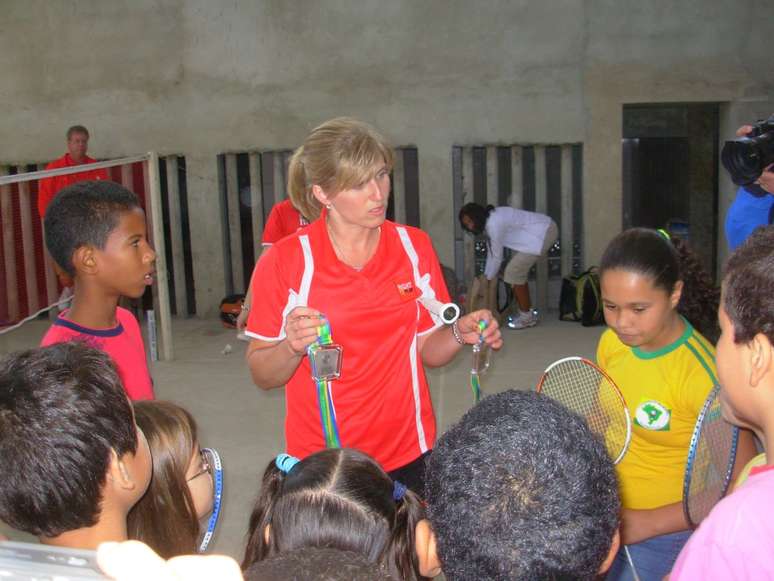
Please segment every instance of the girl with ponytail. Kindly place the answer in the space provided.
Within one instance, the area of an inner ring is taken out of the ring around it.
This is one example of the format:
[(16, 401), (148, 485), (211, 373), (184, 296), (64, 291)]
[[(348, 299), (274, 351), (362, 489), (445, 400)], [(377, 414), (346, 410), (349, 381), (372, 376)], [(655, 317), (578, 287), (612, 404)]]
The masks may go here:
[(309, 456), (302, 461), (283, 453), (271, 461), (265, 471), (260, 493), (249, 521), (248, 540), (242, 565), (245, 570), (254, 563), (284, 552), (307, 548), (325, 548), (358, 553), (372, 562), (382, 564), (396, 580), (421, 580), (423, 567), (415, 547), (415, 532), (418, 527), (430, 527), (424, 516), (424, 508), (418, 496), (397, 481), (393, 482), (377, 463), (364, 453), (351, 449), (329, 449)]
[[(600, 282), (605, 319), (609, 328), (602, 334), (597, 351), (598, 363), (621, 389), (633, 420), (631, 444), (627, 454), (617, 466), (623, 511), (621, 529), (622, 543), (628, 545), (634, 567), (641, 579), (661, 579), (667, 574), (690, 533), (681, 505), (684, 470), (693, 429), (707, 396), (717, 381), (714, 343), (717, 333), (718, 290), (684, 242), (672, 239), (664, 230), (634, 228), (622, 232), (611, 241), (600, 262)], [(623, 548), (618, 554), (607, 578), (613, 581), (634, 579)], [(754, 449), (749, 433), (740, 438), (741, 457), (746, 457)]]

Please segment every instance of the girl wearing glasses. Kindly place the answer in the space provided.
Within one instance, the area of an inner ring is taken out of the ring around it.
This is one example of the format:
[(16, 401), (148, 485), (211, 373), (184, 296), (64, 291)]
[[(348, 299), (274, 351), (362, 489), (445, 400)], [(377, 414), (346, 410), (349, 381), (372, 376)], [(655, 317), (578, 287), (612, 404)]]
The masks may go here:
[(146, 543), (165, 559), (180, 555), (196, 553), (201, 530), (200, 521), (213, 510), (213, 484), (212, 471), (206, 456), (202, 453), (198, 443), (196, 422), (187, 411), (174, 403), (163, 401), (141, 401), (134, 404), (136, 422), (146, 435), (153, 458), (153, 477), (146, 493), (130, 512), (127, 519), (128, 538), (139, 540)]

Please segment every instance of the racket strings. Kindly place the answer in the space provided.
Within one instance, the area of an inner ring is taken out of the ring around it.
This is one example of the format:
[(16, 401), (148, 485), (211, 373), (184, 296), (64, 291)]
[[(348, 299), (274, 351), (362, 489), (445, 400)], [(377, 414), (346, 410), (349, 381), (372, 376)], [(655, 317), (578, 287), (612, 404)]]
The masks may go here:
[(594, 366), (582, 360), (566, 360), (547, 370), (543, 380), (541, 392), (561, 403), (566, 407), (585, 418), (591, 430), (602, 437), (611, 458), (617, 460), (627, 445), (629, 437), (629, 418), (623, 399), (615, 385), (611, 383), (605, 375)]
[(690, 468), (690, 480), (686, 500), (686, 511), (692, 524), (697, 525), (706, 517), (725, 492), (728, 484), (734, 456), (735, 438), (735, 428), (722, 418), (720, 404), (715, 394), (712, 402), (701, 419), (694, 454)]

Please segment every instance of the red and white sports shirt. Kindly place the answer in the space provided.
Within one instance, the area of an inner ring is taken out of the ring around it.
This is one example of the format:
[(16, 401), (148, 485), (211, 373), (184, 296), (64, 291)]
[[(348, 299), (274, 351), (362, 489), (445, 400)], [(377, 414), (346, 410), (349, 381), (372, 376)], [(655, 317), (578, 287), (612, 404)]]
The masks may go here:
[[(258, 263), (253, 275), (253, 306), (247, 324), (247, 335), (265, 341), (278, 341), (285, 338), (285, 318), (296, 306), (307, 306), (321, 311), (329, 320), (333, 342), (343, 346), (342, 376), (330, 384), (342, 447), (356, 448), (373, 456), (388, 471), (404, 466), (432, 448), (436, 434), (435, 420), (427, 382), (417, 345), (418, 336), (438, 328), (442, 323), (417, 301), (421, 296), (447, 302), (449, 298), (438, 260), (429, 237), (421, 230), (387, 221), (382, 225), (379, 245), (373, 257), (360, 272), (339, 261), (328, 237), (325, 220), (321, 219), (274, 245)], [(308, 358), (304, 357), (286, 387), (286, 440), (288, 453), (301, 458), (325, 448), (316, 390)]]
[(262, 246), (269, 246), (309, 224), (309, 223), (293, 205), (290, 200), (284, 200), (273, 206), (265, 224), (262, 236)]

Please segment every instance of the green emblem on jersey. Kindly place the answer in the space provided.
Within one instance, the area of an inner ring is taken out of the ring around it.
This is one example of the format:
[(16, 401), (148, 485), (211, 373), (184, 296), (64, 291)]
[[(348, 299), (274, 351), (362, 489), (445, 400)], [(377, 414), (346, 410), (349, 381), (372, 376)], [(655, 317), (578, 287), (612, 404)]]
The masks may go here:
[(635, 424), (645, 429), (656, 431), (670, 431), (671, 411), (658, 401), (653, 400), (649, 400), (641, 403), (637, 408), (635, 412)]

